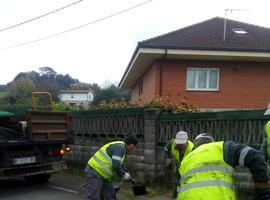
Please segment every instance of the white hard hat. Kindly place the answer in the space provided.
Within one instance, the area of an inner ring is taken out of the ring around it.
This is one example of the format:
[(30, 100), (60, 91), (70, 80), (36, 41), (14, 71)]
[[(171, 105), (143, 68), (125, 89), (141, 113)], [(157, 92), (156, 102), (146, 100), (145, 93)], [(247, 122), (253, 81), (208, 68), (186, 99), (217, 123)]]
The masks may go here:
[(177, 132), (175, 139), (175, 143), (178, 144), (186, 144), (188, 139), (188, 136), (186, 132), (184, 131), (181, 131)]
[(270, 104), (269, 102), (268, 107), (265, 113), (263, 114), (266, 115), (270, 115)]
[(195, 138), (194, 143), (194, 149), (203, 144), (211, 143), (215, 141), (214, 140), (212, 136), (206, 133), (201, 133), (203, 134), (200, 134)]

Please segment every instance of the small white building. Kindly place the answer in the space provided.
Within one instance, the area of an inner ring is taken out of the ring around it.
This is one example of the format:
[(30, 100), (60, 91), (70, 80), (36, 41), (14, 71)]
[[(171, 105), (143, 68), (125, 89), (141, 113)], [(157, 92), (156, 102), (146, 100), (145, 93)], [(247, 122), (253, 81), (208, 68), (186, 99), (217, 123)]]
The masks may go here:
[(60, 100), (66, 104), (67, 105), (74, 105), (81, 106), (85, 108), (89, 108), (89, 104), (93, 101), (94, 95), (92, 90), (90, 89), (88, 90), (62, 90), (59, 95)]

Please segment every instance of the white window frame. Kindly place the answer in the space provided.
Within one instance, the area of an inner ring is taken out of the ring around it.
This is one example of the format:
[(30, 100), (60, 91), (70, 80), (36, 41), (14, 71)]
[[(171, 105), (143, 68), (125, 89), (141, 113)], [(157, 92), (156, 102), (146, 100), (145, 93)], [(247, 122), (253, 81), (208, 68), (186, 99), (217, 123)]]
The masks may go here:
[[(219, 91), (219, 82), (220, 72), (219, 68), (209, 68), (193, 67), (188, 67), (186, 73), (186, 90), (191, 91)], [(205, 70), (207, 71), (206, 84), (206, 88), (198, 88), (198, 71), (201, 70)], [(210, 74), (210, 70), (214, 70), (217, 71), (217, 87), (215, 88), (209, 88), (209, 82)], [(195, 76), (195, 87), (193, 88), (188, 88), (188, 71), (190, 70), (194, 70), (196, 71)]]

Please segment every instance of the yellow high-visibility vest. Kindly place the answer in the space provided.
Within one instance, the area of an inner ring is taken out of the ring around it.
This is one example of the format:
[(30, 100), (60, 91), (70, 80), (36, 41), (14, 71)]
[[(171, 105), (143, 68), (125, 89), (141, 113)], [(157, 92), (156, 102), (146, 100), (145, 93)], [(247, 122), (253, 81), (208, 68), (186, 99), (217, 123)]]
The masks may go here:
[(217, 200), (215, 199), (224, 200), (236, 200), (236, 194), (234, 188), (234, 169), (224, 161), (223, 152), (223, 146), (224, 142), (215, 142), (213, 143), (203, 144), (186, 156), (183, 160), (179, 171), (181, 175), (180, 186), (178, 189), (178, 193), (177, 200)]
[(270, 120), (269, 120), (266, 125), (265, 127), (267, 138), (267, 150), (268, 158), (269, 160), (270, 154)]
[[(107, 153), (107, 148), (111, 145), (121, 143), (119, 144), (124, 144), (124, 142), (122, 141), (114, 141), (116, 142), (111, 142), (107, 144), (106, 144), (99, 150), (89, 159), (88, 164), (90, 166), (100, 175), (106, 180), (111, 180), (113, 176), (114, 172), (114, 170), (112, 166), (112, 159)], [(121, 160), (121, 164), (123, 164), (126, 155), (125, 153)]]
[[(176, 145), (175, 140), (173, 140), (171, 147), (171, 152), (173, 155), (175, 159), (177, 166), (180, 166), (180, 161), (179, 152), (178, 148), (176, 148), (177, 143)], [(192, 151), (194, 144), (190, 141), (188, 141), (187, 146), (185, 150), (185, 152), (182, 160)]]

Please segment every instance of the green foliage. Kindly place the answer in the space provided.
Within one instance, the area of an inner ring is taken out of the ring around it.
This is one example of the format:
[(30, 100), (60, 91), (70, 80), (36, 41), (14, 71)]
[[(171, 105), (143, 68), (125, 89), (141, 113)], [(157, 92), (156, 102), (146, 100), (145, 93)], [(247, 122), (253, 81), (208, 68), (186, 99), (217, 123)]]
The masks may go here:
[(116, 99), (112, 99), (112, 100), (108, 102), (104, 101), (98, 104), (98, 108), (107, 109), (126, 108), (137, 107), (152, 108), (156, 108), (160, 110), (162, 112), (195, 112), (199, 110), (192, 104), (188, 104), (186, 98), (180, 98), (179, 101), (173, 102), (169, 101), (166, 97), (157, 96), (149, 102), (145, 103), (141, 102), (143, 101), (138, 101), (137, 103), (132, 105), (130, 101), (117, 101)]
[(60, 102), (53, 104), (53, 110), (56, 111), (66, 111), (67, 109), (67, 107), (64, 102)]
[(9, 97), (11, 101), (9, 103), (22, 105), (31, 103), (31, 96), (32, 92), (36, 90), (36, 86), (32, 80), (24, 77), (21, 77), (9, 84), (8, 88), (9, 93)]
[(7, 92), (0, 92), (0, 98), (6, 97), (7, 96)]
[(118, 87), (113, 84), (112, 83), (109, 87), (102, 89), (98, 88), (97, 87), (95, 92), (94, 90), (95, 95), (92, 104), (95, 105), (103, 104), (107, 106), (107, 103), (112, 102), (124, 102), (130, 100), (130, 93), (125, 92), (121, 92)]
[(80, 107), (76, 105), (69, 105), (68, 108), (68, 110), (72, 112), (79, 111), (80, 111)]
[(116, 99), (112, 99), (112, 100), (108, 102), (104, 101), (101, 101), (98, 105), (97, 107), (103, 109), (107, 109), (122, 108), (131, 108), (132, 106), (130, 101), (116, 101)]
[(149, 102), (142, 105), (145, 107), (156, 108), (157, 108), (161, 110), (161, 112), (194, 112), (198, 111), (198, 107), (197, 109), (196, 106), (187, 103), (187, 101), (186, 97), (180, 98), (178, 101), (174, 102), (170, 101), (166, 98), (161, 96), (157, 96)]
[(56, 72), (56, 71), (49, 67), (41, 67), (40, 69), (39, 67), (40, 72), (40, 76), (55, 77), (57, 73)]
[(56, 111), (69, 111), (74, 112), (82, 110), (83, 109), (79, 107), (81, 106), (73, 105), (67, 105), (63, 102), (57, 102), (59, 103), (54, 103), (53, 106), (53, 110)]
[(71, 89), (74, 90), (89, 90), (90, 87), (91, 89), (91, 84), (87, 83), (74, 83), (76, 84), (71, 84)]

